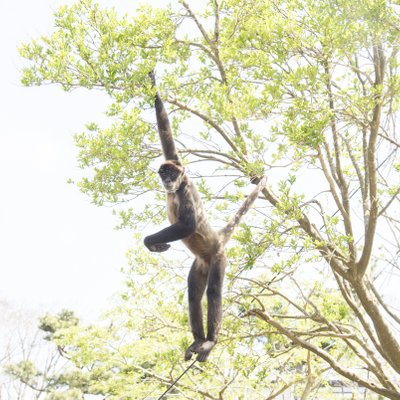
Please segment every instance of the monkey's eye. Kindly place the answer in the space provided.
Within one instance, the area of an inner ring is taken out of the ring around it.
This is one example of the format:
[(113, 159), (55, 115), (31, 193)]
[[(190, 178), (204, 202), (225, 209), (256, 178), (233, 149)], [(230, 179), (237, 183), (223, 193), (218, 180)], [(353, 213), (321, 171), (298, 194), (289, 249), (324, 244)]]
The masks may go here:
[(173, 181), (177, 180), (180, 174), (180, 171), (178, 171), (175, 169), (171, 168), (161, 167), (158, 172), (159, 175), (161, 179), (165, 181), (167, 179)]

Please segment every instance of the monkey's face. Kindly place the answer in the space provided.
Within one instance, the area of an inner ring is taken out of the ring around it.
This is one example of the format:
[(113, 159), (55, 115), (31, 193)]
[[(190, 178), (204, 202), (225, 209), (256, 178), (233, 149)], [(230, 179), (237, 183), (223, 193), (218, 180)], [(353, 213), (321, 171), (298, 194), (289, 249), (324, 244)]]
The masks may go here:
[(181, 166), (173, 162), (167, 161), (166, 163), (162, 164), (158, 172), (164, 186), (165, 190), (169, 193), (173, 193), (177, 191), (181, 185), (184, 174), (184, 168)]

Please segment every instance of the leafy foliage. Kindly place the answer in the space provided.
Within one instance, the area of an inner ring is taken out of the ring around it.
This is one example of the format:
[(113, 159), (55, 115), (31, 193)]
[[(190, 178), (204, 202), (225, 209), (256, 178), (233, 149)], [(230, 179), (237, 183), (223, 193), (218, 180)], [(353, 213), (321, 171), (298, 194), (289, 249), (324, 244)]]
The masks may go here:
[[(398, 326), (400, 319), (377, 288), (378, 277), (398, 264), (399, 216), (394, 204), (399, 202), (397, 117), (400, 91), (398, 47), (400, 18), (397, 2), (389, 0), (348, 1), (308, 0), (245, 1), (239, 0), (211, 1), (196, 11), (182, 0), (160, 10), (146, 5), (130, 16), (120, 16), (115, 9), (102, 9), (92, 1), (84, 0), (75, 5), (62, 7), (55, 15), (56, 29), (51, 35), (21, 46), (21, 55), (30, 61), (21, 78), (25, 85), (60, 84), (66, 91), (78, 87), (103, 89), (114, 102), (107, 112), (113, 122), (105, 129), (90, 122), (85, 132), (75, 136), (81, 165), (89, 174), (78, 186), (98, 204), (124, 205), (117, 209), (124, 226), (140, 231), (150, 220), (158, 224), (164, 217), (153, 168), (160, 153), (150, 112), (154, 92), (146, 75), (155, 68), (161, 97), (168, 103), (177, 144), (193, 179), (199, 178), (201, 192), (215, 226), (221, 226), (247, 191), (246, 182), (267, 172), (269, 183), (254, 213), (235, 235), (236, 242), (228, 249), (230, 264), (227, 283), (225, 329), (219, 350), (214, 353), (211, 366), (201, 371), (204, 387), (188, 375), (176, 390), (193, 395), (230, 398), (229, 386), (238, 384), (245, 391), (265, 383), (271, 399), (281, 390), (301, 391), (304, 399), (324, 383), (324, 373), (332, 369), (348, 386), (351, 382), (387, 398), (399, 399), (400, 346), (392, 325)], [(124, 319), (115, 321), (118, 331), (111, 329), (68, 327), (62, 335), (50, 337), (62, 348), (68, 348), (77, 367), (113, 372), (111, 379), (102, 379), (101, 393), (123, 397), (165, 385), (181, 370), (179, 354), (186, 343), (184, 310), (172, 313), (183, 300), (179, 267), (172, 268), (183, 256), (160, 267), (160, 260), (142, 253), (140, 248), (131, 254), (135, 262), (132, 272), (144, 275), (130, 280), (123, 307), (115, 315), (131, 317), (127, 326)], [(121, 331), (132, 339), (122, 356), (111, 343), (121, 343)], [(160, 288), (167, 282), (171, 299), (160, 296)], [(147, 205), (140, 210), (135, 200), (143, 195)], [(209, 387), (215, 388), (212, 394), (202, 392)], [(284, 356), (283, 368), (275, 362)], [(286, 372), (292, 379), (280, 379)]]

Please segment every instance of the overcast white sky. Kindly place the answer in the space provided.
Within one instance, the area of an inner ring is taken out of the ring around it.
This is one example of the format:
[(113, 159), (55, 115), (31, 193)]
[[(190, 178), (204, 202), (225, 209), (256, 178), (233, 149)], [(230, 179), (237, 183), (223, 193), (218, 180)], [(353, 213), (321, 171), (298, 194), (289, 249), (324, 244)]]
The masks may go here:
[[(83, 316), (95, 315), (104, 307), (108, 300), (121, 286), (123, 277), (119, 271), (126, 263), (124, 254), (131, 243), (131, 232), (113, 230), (117, 219), (112, 216), (110, 209), (96, 207), (73, 185), (67, 184), (67, 179), (77, 177), (81, 173), (76, 166), (76, 152), (71, 135), (81, 132), (86, 122), (105, 120), (103, 112), (108, 101), (102, 93), (79, 90), (71, 93), (66, 93), (54, 86), (27, 88), (20, 84), (20, 69), (23, 63), (17, 52), (17, 47), (21, 42), (49, 33), (53, 26), (53, 13), (60, 4), (73, 3), (68, 0), (18, 0), (10, 1), (0, 0), (0, 40), (1, 46), (0, 81), (0, 197), (0, 302), (7, 302), (14, 306), (40, 312), (47, 311), (56, 312), (63, 308), (72, 308)], [(106, 4), (126, 7), (135, 7), (135, 1), (110, 1)]]

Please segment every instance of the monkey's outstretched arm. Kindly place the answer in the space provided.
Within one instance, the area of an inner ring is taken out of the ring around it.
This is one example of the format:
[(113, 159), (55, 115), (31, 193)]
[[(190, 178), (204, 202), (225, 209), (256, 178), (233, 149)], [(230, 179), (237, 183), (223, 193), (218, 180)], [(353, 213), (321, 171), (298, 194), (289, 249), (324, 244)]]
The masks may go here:
[(170, 247), (167, 243), (183, 239), (195, 232), (196, 225), (194, 220), (192, 223), (186, 223), (178, 221), (178, 222), (168, 227), (163, 229), (157, 233), (145, 237), (144, 242), (145, 246), (151, 251), (156, 252), (161, 252), (166, 251)]
[[(157, 122), (158, 130), (160, 138), (164, 156), (166, 160), (175, 160), (180, 161), (174, 143), (172, 131), (167, 113), (158, 92), (157, 91), (155, 98), (155, 106)], [(153, 71), (149, 73), (153, 88), (156, 86), (155, 76)]]

